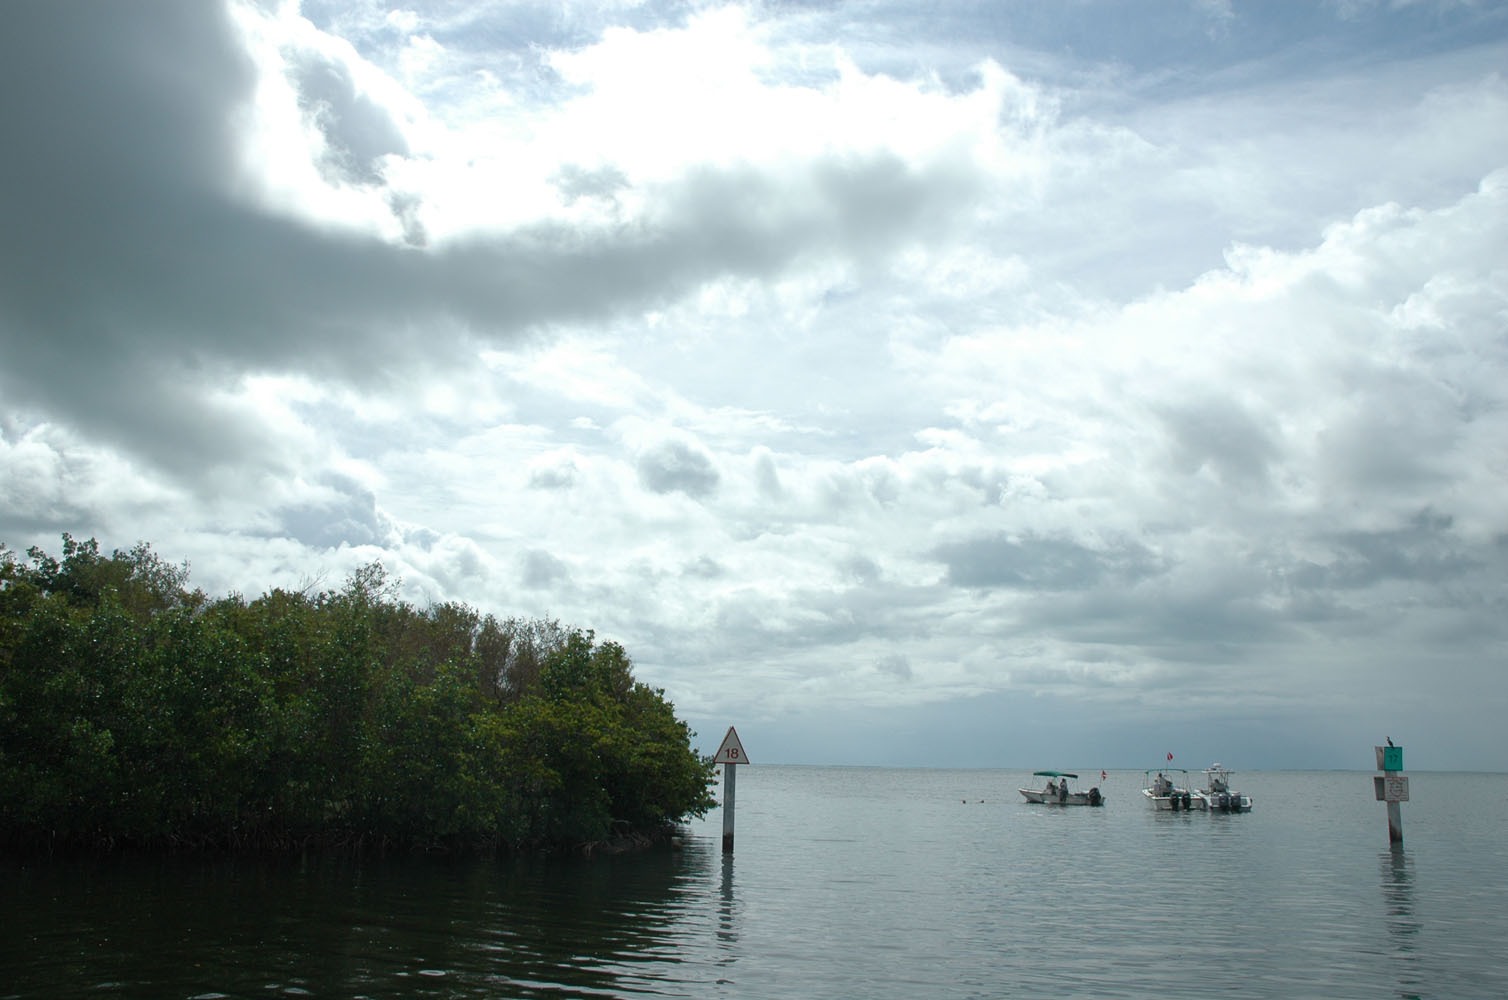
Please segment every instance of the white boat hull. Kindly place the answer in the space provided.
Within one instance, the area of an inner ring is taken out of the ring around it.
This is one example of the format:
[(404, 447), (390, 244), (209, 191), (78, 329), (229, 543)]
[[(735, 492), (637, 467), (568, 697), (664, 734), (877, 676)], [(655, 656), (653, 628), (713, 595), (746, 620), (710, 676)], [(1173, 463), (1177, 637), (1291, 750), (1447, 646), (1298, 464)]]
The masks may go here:
[(1156, 794), (1150, 789), (1143, 788), (1142, 793), (1156, 811), (1188, 811), (1203, 808), (1203, 804), (1198, 798), (1196, 793), (1192, 793), (1178, 788), (1169, 794), (1161, 795)]
[(1249, 812), (1252, 808), (1252, 801), (1250, 797), (1239, 793), (1228, 793), (1212, 794), (1197, 790), (1194, 794), (1197, 803), (1196, 808), (1205, 809), (1212, 812)]
[(1102, 795), (1092, 797), (1088, 792), (1070, 792), (1066, 796), (1056, 795), (1051, 795), (1040, 789), (1028, 789), (1022, 788), (1018, 790), (1028, 802), (1049, 805), (1078, 806), (1096, 806), (1104, 804), (1105, 799)]

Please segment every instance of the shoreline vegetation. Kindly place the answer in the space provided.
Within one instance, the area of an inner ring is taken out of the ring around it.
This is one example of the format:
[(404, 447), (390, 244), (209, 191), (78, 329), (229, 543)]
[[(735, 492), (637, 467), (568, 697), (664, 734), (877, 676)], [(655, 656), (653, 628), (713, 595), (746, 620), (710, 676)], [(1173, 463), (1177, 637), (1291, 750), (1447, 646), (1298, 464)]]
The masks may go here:
[(691, 745), (692, 732), (660, 690), (636, 681), (624, 647), (549, 619), (497, 619), (454, 601), (420, 608), (400, 600), (380, 563), (362, 567), (337, 590), (273, 590), (253, 600), (188, 589), (188, 567), (168, 565), (144, 543), (103, 556), (96, 541), (80, 542), (64, 533), (61, 561), (34, 547), (22, 559), (0, 545), (0, 849), (19, 852), (226, 851), (618, 852), (668, 840), (678, 824), (711, 808), (715, 766)]

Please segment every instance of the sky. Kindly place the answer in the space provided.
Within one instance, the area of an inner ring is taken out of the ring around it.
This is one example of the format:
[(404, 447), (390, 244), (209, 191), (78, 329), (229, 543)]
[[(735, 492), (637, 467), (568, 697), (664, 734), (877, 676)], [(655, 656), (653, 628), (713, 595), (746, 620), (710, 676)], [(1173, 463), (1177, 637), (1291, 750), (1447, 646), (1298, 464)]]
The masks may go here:
[(144, 541), (211, 595), (339, 586), (353, 569), (379, 561), (412, 603), (460, 601), (490, 615), (554, 619), (620, 643), (711, 752), (734, 725), (752, 762), (974, 767), (1192, 767), (1372, 769), (1372, 746), (1392, 736), (1412, 769), (1508, 770), (1508, 175), (1508, 4), (1443, 0), (957, 2), (569, 3), (182, 0), (147, 4), (20, 0), (0, 18), (0, 544), (59, 555), (64, 531), (112, 550)]

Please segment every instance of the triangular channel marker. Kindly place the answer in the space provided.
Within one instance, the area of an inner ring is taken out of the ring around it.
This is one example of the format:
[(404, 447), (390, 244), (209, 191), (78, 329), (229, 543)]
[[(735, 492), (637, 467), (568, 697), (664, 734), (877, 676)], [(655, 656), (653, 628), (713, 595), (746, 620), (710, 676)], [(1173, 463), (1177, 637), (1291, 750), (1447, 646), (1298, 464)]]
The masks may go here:
[(747, 764), (749, 761), (734, 727), (730, 727), (718, 751), (713, 760), (714, 764)]

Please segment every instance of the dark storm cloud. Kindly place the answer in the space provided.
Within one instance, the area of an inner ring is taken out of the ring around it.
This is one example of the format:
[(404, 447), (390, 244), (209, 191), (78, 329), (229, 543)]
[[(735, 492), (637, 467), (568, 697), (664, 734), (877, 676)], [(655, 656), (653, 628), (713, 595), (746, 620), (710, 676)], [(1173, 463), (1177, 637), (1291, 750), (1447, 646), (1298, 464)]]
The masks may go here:
[[(353, 381), (401, 380), (416, 364), (456, 364), (469, 335), (503, 339), (546, 323), (594, 319), (666, 302), (724, 274), (769, 277), (811, 253), (869, 254), (945, 222), (971, 194), (968, 180), (942, 171), (919, 173), (889, 155), (817, 161), (778, 177), (740, 166), (705, 168), (649, 193), (646, 219), (586, 231), (550, 222), (425, 250), (283, 217), (247, 205), (233, 124), (246, 108), (257, 74), (221, 5), (205, 2), (137, 6), (63, 1), (8, 7), (0, 49), (0, 132), (7, 149), (0, 170), (0, 386), (12, 407), (23, 407), (190, 475), (214, 462), (278, 461), (242, 415), (216, 409), (211, 396), (249, 372), (294, 372)], [(375, 157), (403, 149), (390, 119), (359, 95), (346, 72), (316, 59), (297, 68), (343, 173), (372, 179)], [(422, 242), (411, 201), (391, 200), (413, 243)], [(575, 181), (606, 192), (613, 185), (610, 172)], [(688, 490), (708, 488), (706, 470), (690, 470)]]
[(1090, 548), (1069, 539), (1029, 535), (1016, 538), (1001, 534), (938, 546), (931, 555), (947, 565), (947, 582), (960, 587), (1059, 591), (1089, 589), (1110, 581), (1127, 583), (1154, 575), (1158, 569), (1154, 555), (1139, 545), (1123, 543), (1103, 549)]

